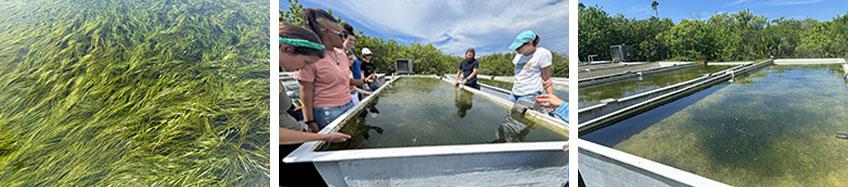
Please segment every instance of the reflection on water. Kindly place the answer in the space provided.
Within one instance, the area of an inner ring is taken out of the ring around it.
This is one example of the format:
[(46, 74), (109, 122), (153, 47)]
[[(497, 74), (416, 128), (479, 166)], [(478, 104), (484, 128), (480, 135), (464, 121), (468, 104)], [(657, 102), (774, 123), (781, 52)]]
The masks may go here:
[[(534, 123), (526, 118), (522, 115), (517, 113), (511, 113), (504, 116), (504, 119), (498, 129), (497, 138), (493, 143), (516, 142), (521, 142), (525, 141), (525, 138), (537, 128), (541, 127), (538, 125), (532, 125)], [(525, 125), (530, 123), (531, 125)]]
[[(610, 126), (619, 128), (603, 128), (580, 138), (606, 144), (620, 150), (736, 186), (848, 186), (848, 158), (848, 141), (836, 137), (837, 132), (848, 132), (848, 86), (840, 77), (842, 69), (835, 65), (804, 65), (800, 66), (770, 66), (751, 75), (738, 78), (734, 83), (727, 82), (657, 108)], [(593, 135), (616, 133), (607, 131), (630, 134), (618, 142), (607, 142), (606, 137)], [(628, 127), (639, 130), (628, 131)]]
[(611, 98), (616, 99), (634, 95), (648, 91), (690, 80), (702, 76), (706, 74), (715, 72), (730, 68), (732, 66), (716, 66), (695, 65), (682, 69), (647, 75), (632, 79), (608, 83), (594, 86), (580, 87), (579, 98), (579, 106), (582, 108), (598, 104), (602, 100)]
[(466, 112), (472, 108), (473, 104), (473, 93), (464, 90), (460, 87), (455, 87), (455, 89), (454, 93), (456, 97), (455, 103), (457, 110), (457, 116), (461, 118), (465, 117), (466, 116)]
[(508, 110), (501, 107), (481, 96), (476, 96), (466, 90), (456, 90), (454, 86), (435, 78), (423, 78), (405, 77), (397, 80), (388, 87), (379, 95), (374, 96), (379, 102), (368, 103), (380, 109), (380, 115), (376, 116), (358, 114), (344, 125), (339, 132), (350, 133), (353, 137), (349, 142), (335, 143), (323, 146), (319, 150), (335, 150), (398, 147), (492, 143), (524, 141), (528, 142), (541, 141), (564, 141), (565, 138), (546, 128), (542, 127), (530, 121), (519, 121), (510, 125), (519, 124), (527, 127), (510, 130), (501, 130), (504, 120), (504, 116), (509, 116)]

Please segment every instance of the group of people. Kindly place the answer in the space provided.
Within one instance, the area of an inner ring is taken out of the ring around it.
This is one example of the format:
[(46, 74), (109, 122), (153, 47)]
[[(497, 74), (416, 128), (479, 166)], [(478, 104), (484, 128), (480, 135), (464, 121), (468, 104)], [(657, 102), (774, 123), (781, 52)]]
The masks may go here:
[[(511, 91), (513, 103), (523, 99), (534, 101), (538, 105), (549, 108), (549, 112), (567, 122), (568, 120), (568, 104), (561, 99), (554, 95), (553, 82), (551, 78), (552, 70), (552, 53), (547, 49), (539, 46), (540, 38), (536, 32), (529, 30), (520, 33), (508, 48), (516, 53), (513, 60), (514, 70), (514, 81)], [(454, 84), (457, 86), (461, 85), (480, 90), (480, 86), (477, 82), (477, 76), (480, 62), (475, 57), (476, 53), (474, 48), (469, 48), (465, 53), (465, 57), (459, 64)]]
[[(293, 151), (304, 142), (313, 141), (341, 142), (349, 140), (352, 136), (341, 133), (318, 134), (318, 132), (344, 113), (352, 108), (358, 103), (360, 98), (368, 96), (378, 88), (376, 69), (376, 65), (371, 61), (373, 54), (369, 48), (363, 48), (361, 62), (354, 52), (356, 37), (352, 26), (340, 23), (326, 11), (317, 9), (306, 9), (304, 13), (305, 27), (282, 23), (279, 29), (279, 41), (280, 67), (286, 71), (293, 71), (299, 86), (300, 108), (302, 116), (292, 116), (286, 111), (293, 106), (292, 100), (285, 92), (285, 88), (281, 83), (280, 104), (281, 108), (280, 117), (280, 154), (284, 157)], [(289, 164), (283, 163), (280, 170), (281, 174), (280, 182), (284, 186), (321, 186), (323, 181), (311, 163), (301, 164)], [(304, 122), (300, 123), (296, 118), (302, 118)]]
[[(280, 119), (280, 151), (283, 158), (303, 143), (311, 141), (344, 142), (352, 137), (338, 132), (322, 134), (317, 133), (344, 113), (356, 106), (360, 99), (366, 97), (378, 88), (376, 70), (376, 65), (372, 62), (373, 54), (369, 48), (362, 48), (361, 53), (362, 58), (357, 58), (354, 52), (357, 38), (351, 25), (340, 23), (326, 11), (317, 9), (306, 9), (304, 13), (305, 27), (282, 23), (279, 29), (279, 41), (280, 67), (286, 71), (293, 71), (299, 86), (299, 92), (302, 116), (289, 115), (288, 109), (292, 107), (292, 100), (285, 92), (285, 88), (281, 83), (280, 104), (281, 108)], [(549, 107), (553, 113), (567, 121), (567, 104), (555, 96), (552, 86), (551, 73), (552, 55), (550, 51), (538, 46), (540, 38), (534, 31), (524, 31), (518, 35), (510, 47), (516, 54), (513, 63), (515, 67), (515, 79), (512, 90), (513, 101), (529, 99), (541, 106)], [(290, 164), (282, 163), (281, 168), (281, 183), (285, 186), (314, 186), (323, 181), (311, 163), (301, 164)], [(480, 89), (477, 79), (479, 62), (475, 57), (475, 51), (472, 47), (466, 51), (464, 60), (460, 62), (455, 84)], [(297, 118), (302, 118), (303, 123), (298, 122)]]

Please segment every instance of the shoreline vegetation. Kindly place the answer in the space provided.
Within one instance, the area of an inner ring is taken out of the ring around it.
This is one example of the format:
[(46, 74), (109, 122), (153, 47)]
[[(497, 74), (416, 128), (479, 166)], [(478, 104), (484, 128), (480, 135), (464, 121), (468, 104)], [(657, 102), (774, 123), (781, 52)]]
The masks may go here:
[(685, 61), (746, 61), (767, 58), (773, 55), (778, 58), (810, 58), (815, 57), (848, 58), (848, 12), (829, 21), (819, 21), (814, 19), (772, 18), (757, 15), (749, 10), (744, 10), (734, 13), (720, 13), (703, 20), (691, 19), (684, 19), (677, 23), (668, 18), (653, 17), (645, 19), (627, 18), (620, 14), (611, 15), (598, 6), (587, 6), (581, 3), (579, 7), (579, 59), (586, 62), (589, 55), (598, 55), (595, 60), (610, 60), (609, 46), (622, 44), (633, 45), (636, 61), (660, 61), (664, 60)]

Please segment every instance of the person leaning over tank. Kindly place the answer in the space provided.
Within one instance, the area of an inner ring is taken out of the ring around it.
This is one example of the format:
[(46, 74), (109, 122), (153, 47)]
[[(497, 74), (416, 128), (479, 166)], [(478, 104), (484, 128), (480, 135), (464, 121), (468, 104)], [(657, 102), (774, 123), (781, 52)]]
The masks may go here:
[(363, 80), (355, 80), (351, 79), (352, 72), (350, 68), (352, 63), (347, 57), (344, 51), (343, 43), (349, 34), (345, 29), (340, 26), (336, 19), (324, 10), (316, 9), (304, 9), (305, 23), (309, 29), (316, 33), (327, 50), (325, 50), (324, 58), (295, 72), (293, 77), (298, 80), (300, 84), (300, 95), (304, 103), (303, 112), (303, 116), (311, 132), (317, 132), (328, 125), (342, 114), (354, 106), (351, 95), (351, 86), (362, 84)]
[[(468, 48), (465, 53), (465, 59), (460, 62), (459, 66), (454, 83), (455, 86), (463, 85), (471, 87), (479, 90), (480, 86), (477, 82), (477, 77), (479, 66), (479, 61), (475, 57), (476, 53), (474, 48)], [(460, 80), (460, 75), (462, 77)]]
[[(279, 29), (279, 41), (280, 45), (279, 52), (280, 57), (279, 62), (280, 67), (287, 71), (292, 71), (300, 69), (316, 62), (324, 56), (324, 45), (320, 44), (319, 37), (309, 30), (298, 26), (282, 23)], [(317, 141), (342, 142), (351, 138), (348, 134), (338, 133), (321, 134), (306, 132), (306, 127), (298, 122), (291, 116), (284, 112), (292, 106), (292, 101), (286, 93), (284, 85), (280, 84), (281, 89), (280, 98), (280, 130), (280, 155), (284, 157), (292, 152), (304, 142), (311, 141)], [(282, 163), (280, 169), (281, 185), (286, 186), (301, 186), (326, 185), (311, 163), (299, 164), (290, 164)]]
[[(324, 47), (319, 42), (314, 33), (304, 28), (297, 26), (284, 23), (280, 25), (280, 59), (279, 63), (282, 68), (287, 71), (293, 71), (298, 70), (319, 60), (324, 56)], [(340, 133), (326, 134), (306, 133), (306, 128), (286, 113), (281, 113), (280, 118), (281, 133), (280, 140), (281, 144), (300, 143), (307, 141), (323, 140), (326, 141), (345, 141), (350, 137)], [(291, 106), (291, 99), (285, 92), (285, 87), (281, 91), (280, 107), (287, 108)], [(287, 111), (280, 109), (281, 112)]]
[(554, 95), (553, 87), (549, 85), (544, 87), (543, 81), (551, 81), (552, 53), (547, 49), (538, 46), (540, 42), (540, 37), (533, 31), (528, 30), (520, 33), (509, 47), (512, 50), (516, 52), (513, 62), (514, 66), (514, 80), (512, 90), (512, 101), (515, 102), (521, 99), (534, 100), (536, 96), (545, 94), (550, 95)]
[[(341, 23), (342, 27), (350, 34), (346, 37), (343, 43), (343, 47), (349, 59), (353, 64), (349, 67), (352, 73), (352, 79), (358, 82), (363, 80), (363, 75), (361, 69), (361, 62), (356, 56), (354, 52), (354, 48), (357, 41), (353, 26), (346, 23)], [(371, 93), (359, 88), (364, 85), (365, 85), (363, 81), (362, 84), (351, 86), (351, 96), (355, 106), (363, 99), (364, 95), (365, 96)], [(369, 80), (374, 79), (373, 77), (366, 77), (366, 81)]]
[(376, 83), (377, 75), (377, 67), (375, 63), (373, 61), (373, 55), (372, 51), (368, 48), (362, 48), (361, 54), (362, 54), (363, 59), (363, 63), (361, 64), (361, 68), (364, 76), (368, 77), (366, 80), (368, 89), (373, 92), (374, 91), (379, 87), (377, 81)]

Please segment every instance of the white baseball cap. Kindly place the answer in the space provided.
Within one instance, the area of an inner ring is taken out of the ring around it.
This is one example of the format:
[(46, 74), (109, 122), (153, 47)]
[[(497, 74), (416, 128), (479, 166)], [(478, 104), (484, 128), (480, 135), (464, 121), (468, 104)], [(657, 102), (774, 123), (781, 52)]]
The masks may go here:
[(372, 53), (370, 49), (368, 48), (362, 48), (361, 52), (363, 56), (364, 55), (372, 55)]

